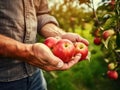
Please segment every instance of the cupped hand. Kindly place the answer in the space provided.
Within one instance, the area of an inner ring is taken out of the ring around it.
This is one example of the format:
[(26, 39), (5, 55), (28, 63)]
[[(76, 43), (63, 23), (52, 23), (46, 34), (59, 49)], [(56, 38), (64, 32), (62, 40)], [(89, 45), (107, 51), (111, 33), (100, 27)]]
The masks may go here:
[(32, 47), (31, 51), (31, 55), (28, 59), (28, 63), (32, 65), (40, 68), (46, 71), (51, 71), (62, 70), (66, 70), (70, 68), (74, 65), (80, 60), (81, 56), (82, 55), (77, 55), (73, 58), (72, 59), (69, 63), (65, 63), (59, 58), (55, 56), (49, 48), (45, 45), (41, 43), (35, 43), (37, 44), (33, 44)]

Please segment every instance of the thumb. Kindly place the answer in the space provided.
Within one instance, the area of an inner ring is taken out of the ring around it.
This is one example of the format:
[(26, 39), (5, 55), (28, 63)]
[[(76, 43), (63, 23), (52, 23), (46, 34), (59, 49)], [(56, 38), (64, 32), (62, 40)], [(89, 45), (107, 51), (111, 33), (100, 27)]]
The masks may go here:
[(49, 61), (50, 64), (55, 67), (59, 68), (63, 67), (64, 63), (61, 59), (55, 56), (53, 56)]

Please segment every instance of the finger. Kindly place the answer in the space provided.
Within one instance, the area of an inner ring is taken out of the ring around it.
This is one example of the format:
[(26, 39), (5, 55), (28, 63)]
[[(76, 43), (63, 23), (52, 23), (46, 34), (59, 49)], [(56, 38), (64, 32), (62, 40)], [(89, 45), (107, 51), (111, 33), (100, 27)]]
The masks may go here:
[(63, 67), (64, 64), (63, 61), (59, 58), (53, 55), (53, 56), (50, 57), (48, 61), (49, 64), (54, 67), (59, 68)]
[(56, 71), (60, 70), (58, 71), (66, 70), (73, 66), (74, 65), (80, 60), (81, 56), (81, 54), (77, 54), (69, 63), (64, 63), (64, 64), (61, 68), (59, 67), (60, 68), (53, 66), (47, 65), (43, 67), (42, 68), (47, 71), (54, 71), (58, 70)]
[(66, 70), (70, 68), (74, 65), (78, 63), (81, 57), (81, 54), (78, 54), (73, 58), (74, 59), (69, 62), (64, 64), (62, 68), (60, 69), (62, 70)]
[(42, 69), (49, 72), (50, 71), (62, 71), (62, 70), (52, 66), (47, 65), (49, 66), (44, 66), (40, 68)]
[(47, 62), (46, 64), (32, 64), (32, 65), (40, 68), (46, 71), (55, 71), (60, 69), (63, 65), (59, 65), (59, 63), (56, 67), (56, 65), (51, 65), (51, 64)]
[(88, 52), (88, 54), (85, 59), (88, 60), (90, 60), (91, 56), (91, 52)]
[(62, 38), (59, 36), (55, 36), (56, 39), (60, 40)]
[(88, 40), (85, 39), (79, 36), (77, 37), (79, 38), (76, 38), (77, 43), (78, 42), (82, 42), (86, 45), (88, 46), (89, 44)]
[(84, 39), (81, 39), (81, 43), (82, 42), (86, 45), (88, 46), (89, 44), (88, 40)]

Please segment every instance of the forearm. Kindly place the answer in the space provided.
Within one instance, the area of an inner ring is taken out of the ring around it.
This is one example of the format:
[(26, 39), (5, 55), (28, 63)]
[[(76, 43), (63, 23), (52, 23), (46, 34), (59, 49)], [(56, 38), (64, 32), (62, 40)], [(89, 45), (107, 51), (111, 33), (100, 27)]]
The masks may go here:
[(89, 45), (89, 43), (86, 39), (82, 37), (78, 34), (74, 33), (69, 33), (71, 32), (67, 33), (69, 32), (64, 32), (62, 29), (55, 25), (51, 23), (49, 24), (47, 24), (44, 26), (43, 27), (40, 31), (40, 32), (44, 37), (48, 37), (52, 36), (55, 37), (53, 36), (58, 36), (62, 38), (63, 39), (67, 39), (73, 42), (77, 42), (75, 41), (79, 42), (82, 42), (86, 44), (87, 45)]
[(0, 35), (0, 57), (11, 58), (20, 59), (20, 60), (24, 59), (29, 56), (30, 52), (30, 49), (31, 45), (27, 45), (22, 43), (15, 40), (2, 35)]
[(40, 31), (39, 29), (39, 33), (45, 37), (47, 37), (54, 36), (52, 37), (56, 36), (59, 36), (60, 38), (63, 34), (67, 33), (65, 32), (57, 26), (52, 23), (48, 23), (50, 24), (47, 24), (44, 26), (43, 27)]

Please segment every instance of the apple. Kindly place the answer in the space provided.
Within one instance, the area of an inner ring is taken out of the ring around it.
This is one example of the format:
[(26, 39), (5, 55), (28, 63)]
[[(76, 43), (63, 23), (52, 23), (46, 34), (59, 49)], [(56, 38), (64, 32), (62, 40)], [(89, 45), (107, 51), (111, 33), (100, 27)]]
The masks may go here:
[(54, 46), (58, 41), (58, 39), (54, 37), (49, 37), (45, 39), (43, 43), (46, 45), (47, 45), (51, 50)]
[(70, 21), (73, 22), (76, 20), (75, 17), (70, 17)]
[(110, 4), (111, 3), (113, 5), (115, 5), (115, 0), (111, 0)]
[(100, 35), (100, 29), (96, 29), (94, 32), (94, 36), (97, 37), (101, 36)]
[(109, 4), (110, 5), (112, 10), (114, 10), (115, 6), (115, 0), (111, 0)]
[(111, 70), (115, 69), (116, 66), (115, 63), (112, 62), (108, 64), (108, 69)]
[(112, 71), (107, 71), (107, 74), (110, 79), (114, 79), (114, 80), (118, 79), (118, 72), (114, 70), (115, 71), (110, 70)]
[(107, 30), (102, 33), (103, 39), (105, 40), (110, 36), (114, 35), (115, 31), (114, 33), (114, 30), (110, 29), (111, 30)]
[(83, 60), (86, 59), (86, 58), (88, 54), (88, 48), (84, 43), (80, 42), (76, 42), (74, 43), (75, 49), (75, 55), (79, 53), (81, 54), (81, 59), (79, 60)]
[(101, 43), (101, 38), (99, 37), (95, 37), (94, 40), (94, 44), (96, 45), (100, 45)]
[(71, 59), (74, 55), (75, 48), (74, 45), (70, 40), (66, 39), (62, 39), (58, 41), (55, 45), (52, 50), (53, 54), (63, 60), (63, 62), (67, 63), (67, 62), (71, 61)]

